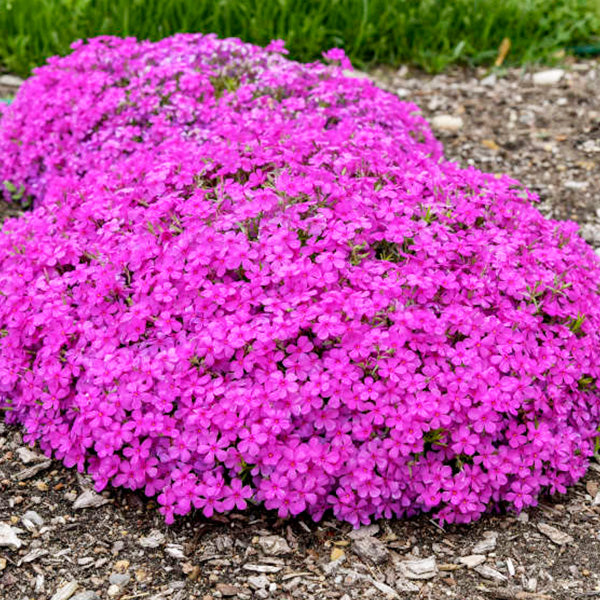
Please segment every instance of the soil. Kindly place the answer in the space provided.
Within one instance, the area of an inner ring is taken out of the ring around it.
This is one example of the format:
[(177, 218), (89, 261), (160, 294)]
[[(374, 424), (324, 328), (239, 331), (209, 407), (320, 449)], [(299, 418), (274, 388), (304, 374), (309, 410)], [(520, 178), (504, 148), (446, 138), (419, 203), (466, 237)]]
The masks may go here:
[[(25, 447), (19, 429), (0, 424), (0, 598), (50, 600), (91, 600), (102, 598), (173, 600), (231, 598), (248, 599), (332, 599), (393, 598), (483, 600), (564, 600), (600, 596), (600, 465), (592, 463), (586, 477), (565, 495), (542, 498), (538, 507), (523, 513), (487, 515), (474, 525), (441, 528), (425, 516), (409, 520), (382, 521), (354, 532), (349, 525), (331, 520), (315, 523), (301, 517), (284, 521), (260, 508), (207, 519), (195, 514), (166, 527), (154, 501), (122, 489), (110, 489), (97, 496), (91, 490), (91, 482), (84, 476)], [(368, 74), (382, 87), (416, 103), (437, 128), (449, 159), (487, 171), (506, 173), (523, 182), (540, 196), (540, 208), (548, 218), (577, 220), (583, 236), (597, 248), (600, 242), (600, 62), (588, 61), (563, 65), (563, 72), (545, 76), (547, 84), (534, 83), (530, 69), (510, 69), (489, 73), (459, 70), (432, 77), (403, 68), (399, 71), (380, 69)], [(0, 89), (0, 98), (14, 92), (15, 88)]]

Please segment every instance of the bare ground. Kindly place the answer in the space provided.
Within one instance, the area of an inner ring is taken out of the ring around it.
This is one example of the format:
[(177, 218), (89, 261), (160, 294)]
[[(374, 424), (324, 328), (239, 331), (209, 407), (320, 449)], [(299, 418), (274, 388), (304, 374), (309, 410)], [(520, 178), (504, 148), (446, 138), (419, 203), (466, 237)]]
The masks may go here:
[[(283, 522), (260, 508), (208, 520), (196, 515), (178, 520), (174, 526), (166, 527), (153, 501), (128, 491), (111, 489), (98, 496), (90, 491), (91, 483), (84, 477), (24, 448), (19, 430), (0, 425), (0, 598), (54, 600), (111, 598), (161, 600), (213, 599), (225, 597), (244, 599), (332, 599), (393, 598), (483, 600), (567, 600), (600, 596), (600, 466), (592, 464), (586, 478), (566, 495), (542, 499), (538, 507), (520, 515), (488, 515), (474, 525), (440, 528), (425, 516), (405, 521), (383, 521), (354, 533), (348, 525), (329, 520), (316, 524), (303, 517)], [(534, 84), (527, 69), (504, 70), (485, 80), (486, 73), (460, 70), (433, 78), (406, 70), (372, 72), (371, 76), (385, 88), (419, 105), (425, 116), (437, 124), (449, 158), (480, 169), (514, 176), (540, 195), (540, 209), (550, 218), (573, 219), (582, 225), (582, 236), (600, 248), (600, 62), (590, 61), (568, 64), (560, 80), (548, 85)], [(15, 91), (0, 80), (0, 98)]]

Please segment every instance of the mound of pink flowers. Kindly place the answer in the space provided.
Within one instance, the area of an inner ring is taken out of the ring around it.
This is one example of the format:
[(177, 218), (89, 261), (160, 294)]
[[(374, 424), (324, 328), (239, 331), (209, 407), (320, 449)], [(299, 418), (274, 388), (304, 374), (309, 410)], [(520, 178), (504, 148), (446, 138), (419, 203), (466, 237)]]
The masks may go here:
[(32, 202), (33, 210), (4, 224), (0, 238), (0, 399), (8, 422), (22, 424), (27, 439), (67, 464), (92, 474), (99, 490), (110, 484), (155, 494), (167, 521), (196, 507), (208, 516), (258, 503), (284, 517), (306, 512), (318, 520), (327, 511), (356, 526), (376, 518), (429, 512), (441, 522), (468, 522), (495, 508), (521, 509), (534, 504), (540, 493), (561, 491), (583, 476), (596, 444), (600, 402), (596, 381), (600, 374), (600, 266), (592, 250), (578, 237), (576, 224), (544, 220), (518, 182), (443, 162), (440, 147), (414, 105), (402, 102), (353, 74), (341, 50), (326, 53), (327, 64), (302, 65), (286, 59), (279, 41), (264, 49), (211, 36), (180, 35), (154, 44), (104, 37), (75, 45), (73, 53), (38, 69), (0, 120), (0, 175), (6, 200), (16, 195)]

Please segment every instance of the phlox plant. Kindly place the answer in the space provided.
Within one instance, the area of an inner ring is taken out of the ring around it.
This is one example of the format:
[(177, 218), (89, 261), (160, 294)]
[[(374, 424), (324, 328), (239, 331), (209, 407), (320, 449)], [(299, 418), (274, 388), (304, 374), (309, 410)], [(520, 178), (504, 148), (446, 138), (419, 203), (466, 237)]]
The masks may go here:
[(0, 121), (0, 175), (6, 200), (16, 193), (34, 209), (4, 223), (0, 237), (0, 398), (7, 422), (22, 425), (26, 441), (94, 478), (96, 488), (123, 486), (156, 497), (167, 522), (196, 508), (208, 516), (258, 503), (284, 517), (305, 512), (319, 520), (327, 511), (356, 526), (378, 518), (429, 513), (440, 522), (469, 523), (490, 509), (531, 507), (542, 492), (563, 492), (583, 475), (594, 450), (600, 416), (597, 384), (600, 366), (599, 263), (572, 223), (546, 220), (534, 205), (535, 197), (513, 180), (462, 168), (443, 159), (440, 145), (413, 104), (401, 102), (353, 73), (343, 51), (325, 53), (325, 63), (301, 64), (286, 59), (281, 41), (261, 48), (233, 40), (187, 33), (153, 43), (105, 37), (74, 44), (73, 53), (36, 70)]

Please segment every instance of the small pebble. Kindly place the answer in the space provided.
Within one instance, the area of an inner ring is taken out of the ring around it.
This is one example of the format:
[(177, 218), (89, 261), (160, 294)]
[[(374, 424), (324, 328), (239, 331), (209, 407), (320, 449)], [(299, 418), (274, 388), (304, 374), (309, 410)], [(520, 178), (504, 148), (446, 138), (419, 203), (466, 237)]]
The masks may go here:
[(456, 132), (462, 128), (464, 123), (461, 117), (454, 116), (450, 115), (437, 115), (431, 120), (431, 124), (433, 128), (440, 131), (451, 132)]
[(78, 510), (90, 508), (96, 508), (105, 504), (109, 501), (99, 494), (98, 494), (92, 490), (85, 490), (82, 494), (77, 497), (73, 505), (73, 509)]
[(59, 587), (55, 593), (51, 598), (51, 600), (69, 600), (74, 594), (78, 587), (78, 583), (75, 581), (71, 581)]
[(96, 592), (89, 590), (91, 591), (84, 591), (77, 594), (70, 599), (72, 600), (101, 600), (97, 593)]
[(0, 547), (7, 547), (14, 550), (18, 550), (22, 546), (22, 542), (17, 536), (16, 530), (9, 525), (5, 523), (0, 523)]
[(550, 69), (534, 73), (532, 79), (534, 84), (537, 85), (550, 86), (555, 85), (560, 82), (564, 75), (565, 71), (561, 69)]
[(153, 529), (148, 536), (141, 537), (138, 542), (141, 547), (150, 549), (157, 548), (162, 545), (165, 541), (165, 535), (158, 530)]
[(109, 582), (110, 584), (119, 586), (123, 588), (130, 582), (131, 578), (130, 574), (122, 573), (112, 573), (109, 577)]

